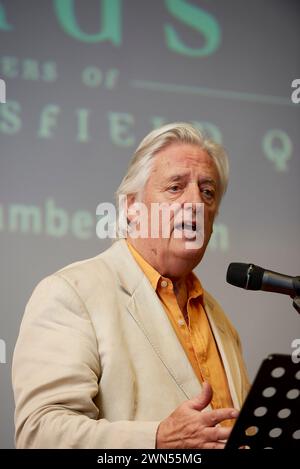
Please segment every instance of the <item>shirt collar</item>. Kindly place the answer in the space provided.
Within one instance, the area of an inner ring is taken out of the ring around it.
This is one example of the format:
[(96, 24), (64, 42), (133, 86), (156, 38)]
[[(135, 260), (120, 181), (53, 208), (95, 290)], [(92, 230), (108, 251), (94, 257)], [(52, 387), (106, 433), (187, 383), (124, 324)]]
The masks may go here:
[[(134, 258), (150, 282), (155, 291), (157, 291), (159, 282), (164, 279), (171, 283), (171, 280), (166, 277), (161, 276), (161, 274), (143, 258), (141, 254), (126, 240), (128, 247)], [(201, 284), (199, 280), (196, 275), (191, 271), (186, 278), (186, 283), (188, 295), (188, 300), (196, 299), (203, 296), (203, 289)]]

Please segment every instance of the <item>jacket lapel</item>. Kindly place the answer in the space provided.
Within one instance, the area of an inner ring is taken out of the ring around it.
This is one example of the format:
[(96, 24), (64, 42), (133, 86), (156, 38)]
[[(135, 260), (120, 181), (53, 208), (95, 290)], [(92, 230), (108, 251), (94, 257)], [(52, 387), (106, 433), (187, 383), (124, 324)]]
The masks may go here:
[(132, 301), (128, 305), (128, 310), (135, 320), (144, 334), (147, 340), (162, 363), (184, 395), (188, 399), (192, 398), (201, 391), (201, 386), (183, 349), (157, 295), (150, 284), (145, 275), (142, 281), (132, 297)]
[(139, 267), (129, 250), (125, 240), (118, 240), (109, 251), (115, 255), (109, 257), (114, 264), (119, 276), (120, 286), (124, 293), (127, 293), (127, 304), (126, 309), (135, 321), (153, 350), (176, 384), (181, 390), (186, 399), (190, 399), (198, 394), (201, 390), (201, 386), (183, 349), (157, 295), (146, 276)]
[(222, 322), (218, 320), (218, 316), (213, 311), (216, 306), (206, 298), (204, 300), (205, 308), (210, 324), (212, 331), (218, 347), (226, 374), (231, 395), (234, 407), (238, 409), (241, 407), (242, 397), (238, 391), (241, 389), (241, 378), (239, 365), (236, 352), (233, 345), (232, 337), (228, 335)]

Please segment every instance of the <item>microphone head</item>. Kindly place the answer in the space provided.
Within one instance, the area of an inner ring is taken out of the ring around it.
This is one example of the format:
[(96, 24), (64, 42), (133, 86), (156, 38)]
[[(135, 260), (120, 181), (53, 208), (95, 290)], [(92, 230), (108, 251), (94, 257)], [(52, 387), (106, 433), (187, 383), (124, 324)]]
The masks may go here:
[(264, 269), (260, 267), (253, 264), (239, 263), (231, 263), (228, 268), (226, 277), (226, 281), (231, 284), (235, 286), (251, 290), (260, 290), (262, 286), (263, 275), (264, 273)]

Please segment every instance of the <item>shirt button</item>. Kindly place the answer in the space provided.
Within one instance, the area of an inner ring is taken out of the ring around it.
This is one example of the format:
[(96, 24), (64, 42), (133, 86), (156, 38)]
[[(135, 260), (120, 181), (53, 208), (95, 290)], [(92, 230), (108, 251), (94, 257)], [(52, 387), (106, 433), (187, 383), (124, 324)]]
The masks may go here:
[(179, 326), (184, 326), (185, 322), (183, 319), (179, 319), (178, 322)]
[(162, 280), (161, 282), (161, 286), (163, 287), (167, 287), (168, 286), (168, 282), (166, 280)]

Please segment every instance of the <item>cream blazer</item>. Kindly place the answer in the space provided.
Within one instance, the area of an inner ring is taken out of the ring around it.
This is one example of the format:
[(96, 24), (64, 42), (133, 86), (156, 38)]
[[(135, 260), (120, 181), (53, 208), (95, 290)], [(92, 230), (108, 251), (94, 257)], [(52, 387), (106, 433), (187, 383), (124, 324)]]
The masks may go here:
[[(130, 253), (125, 240), (119, 240), (97, 257), (72, 264), (41, 281), (33, 292), (26, 308), (14, 354), (12, 378), (16, 405), (15, 418), (17, 448), (155, 448), (156, 432), (160, 421), (168, 416), (178, 405), (200, 393), (201, 386), (180, 344), (156, 293)], [(239, 409), (248, 391), (248, 381), (237, 333), (215, 300), (205, 291), (205, 307), (225, 368), (234, 405)]]

